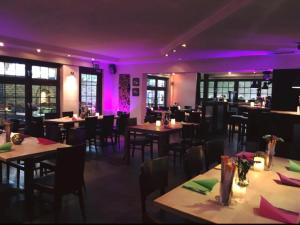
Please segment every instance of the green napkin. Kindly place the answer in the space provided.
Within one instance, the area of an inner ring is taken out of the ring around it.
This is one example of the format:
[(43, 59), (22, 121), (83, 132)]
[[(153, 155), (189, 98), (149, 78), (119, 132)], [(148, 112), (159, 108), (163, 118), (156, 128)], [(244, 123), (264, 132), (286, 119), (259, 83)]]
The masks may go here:
[(0, 145), (0, 153), (10, 151), (12, 147), (12, 143), (10, 142)]
[(291, 171), (296, 172), (300, 172), (300, 165), (290, 160), (289, 162), (288, 169)]
[(199, 193), (206, 194), (211, 191), (212, 191), (213, 188), (218, 181), (217, 179), (208, 179), (204, 180), (194, 180), (186, 182), (183, 186), (185, 188)]

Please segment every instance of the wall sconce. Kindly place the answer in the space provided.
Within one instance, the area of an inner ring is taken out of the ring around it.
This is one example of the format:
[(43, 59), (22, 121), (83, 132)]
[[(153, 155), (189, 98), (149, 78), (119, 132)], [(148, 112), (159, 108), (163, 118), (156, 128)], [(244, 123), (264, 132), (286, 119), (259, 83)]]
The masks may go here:
[(73, 76), (74, 77), (75, 76), (74, 71), (71, 71), (69, 76)]

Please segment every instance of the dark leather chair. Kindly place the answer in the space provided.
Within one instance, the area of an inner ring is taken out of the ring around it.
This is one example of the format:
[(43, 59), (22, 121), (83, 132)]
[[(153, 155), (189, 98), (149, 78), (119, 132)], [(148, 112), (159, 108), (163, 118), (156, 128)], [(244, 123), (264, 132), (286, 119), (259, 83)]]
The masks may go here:
[(221, 163), (221, 157), (224, 153), (224, 141), (222, 140), (209, 140), (211, 141), (207, 141), (204, 146), (204, 152), (206, 165), (206, 169), (208, 170), (220, 163)]
[(54, 206), (56, 222), (58, 220), (61, 209), (62, 201), (63, 196), (69, 194), (74, 194), (78, 196), (81, 210), (83, 218), (85, 219), (85, 214), (83, 196), (82, 190), (84, 185), (84, 176), (85, 154), (85, 145), (78, 145), (67, 148), (61, 148), (57, 150), (56, 156), (56, 160), (55, 173), (50, 175), (45, 176), (35, 179), (33, 183), (33, 188), (41, 192), (52, 194), (54, 198)]
[(107, 115), (102, 117), (104, 118), (98, 121), (97, 135), (99, 135), (100, 139), (100, 141), (102, 149), (104, 148), (104, 145), (108, 143), (108, 139), (110, 139), (112, 145), (113, 143), (114, 145), (114, 138), (113, 140), (114, 135), (113, 131), (114, 121), (114, 115)]
[(73, 113), (74, 115), (73, 111), (65, 111), (67, 112), (62, 112), (62, 116), (65, 117), (73, 117)]
[(44, 119), (54, 119), (59, 118), (59, 117), (58, 113), (45, 113), (44, 117), (46, 118)]
[(97, 128), (98, 118), (96, 117), (87, 117), (86, 119), (85, 117), (85, 122), (86, 138), (89, 144), (89, 149), (91, 152), (91, 147), (93, 143), (97, 154), (98, 152), (96, 140), (97, 132)]
[(189, 180), (203, 172), (205, 169), (204, 160), (204, 156), (202, 146), (194, 146), (186, 151), (186, 153), (184, 157), (184, 170), (186, 177), (187, 180)]

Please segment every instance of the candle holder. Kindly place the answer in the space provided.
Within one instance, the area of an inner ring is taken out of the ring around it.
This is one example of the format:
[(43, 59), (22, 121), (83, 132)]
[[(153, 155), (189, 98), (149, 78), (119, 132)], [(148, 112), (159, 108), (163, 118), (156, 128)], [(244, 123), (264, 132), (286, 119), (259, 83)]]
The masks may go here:
[(161, 125), (161, 120), (156, 120), (156, 127), (160, 127)]
[(275, 155), (275, 151), (277, 143), (278, 142), (284, 142), (284, 139), (281, 138), (274, 135), (266, 135), (262, 137), (265, 139), (267, 143), (267, 148), (265, 158), (265, 170), (271, 170), (272, 165), (273, 161), (273, 156)]
[(176, 125), (176, 121), (175, 118), (172, 118), (171, 121), (171, 125)]
[(6, 137), (6, 142), (10, 142), (11, 134), (12, 123), (7, 121), (5, 122), (4, 122)]

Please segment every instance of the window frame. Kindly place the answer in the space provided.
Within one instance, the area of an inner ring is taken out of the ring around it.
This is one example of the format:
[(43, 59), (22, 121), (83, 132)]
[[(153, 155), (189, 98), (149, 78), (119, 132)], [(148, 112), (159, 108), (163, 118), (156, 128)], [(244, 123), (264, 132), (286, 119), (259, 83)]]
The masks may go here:
[[(154, 101), (154, 107), (165, 107), (167, 106), (168, 92), (168, 86), (169, 78), (165, 77), (156, 76), (152, 76), (148, 75), (147, 78), (147, 91), (149, 90), (153, 90), (155, 92)], [(165, 94), (164, 103), (163, 105), (158, 105), (158, 91), (164, 91)], [(155, 81), (155, 86), (148, 86), (148, 79), (154, 79)], [(164, 80), (165, 82), (165, 87), (158, 87), (158, 80)], [(148, 102), (147, 92), (146, 95), (146, 106), (149, 107), (147, 100)]]

